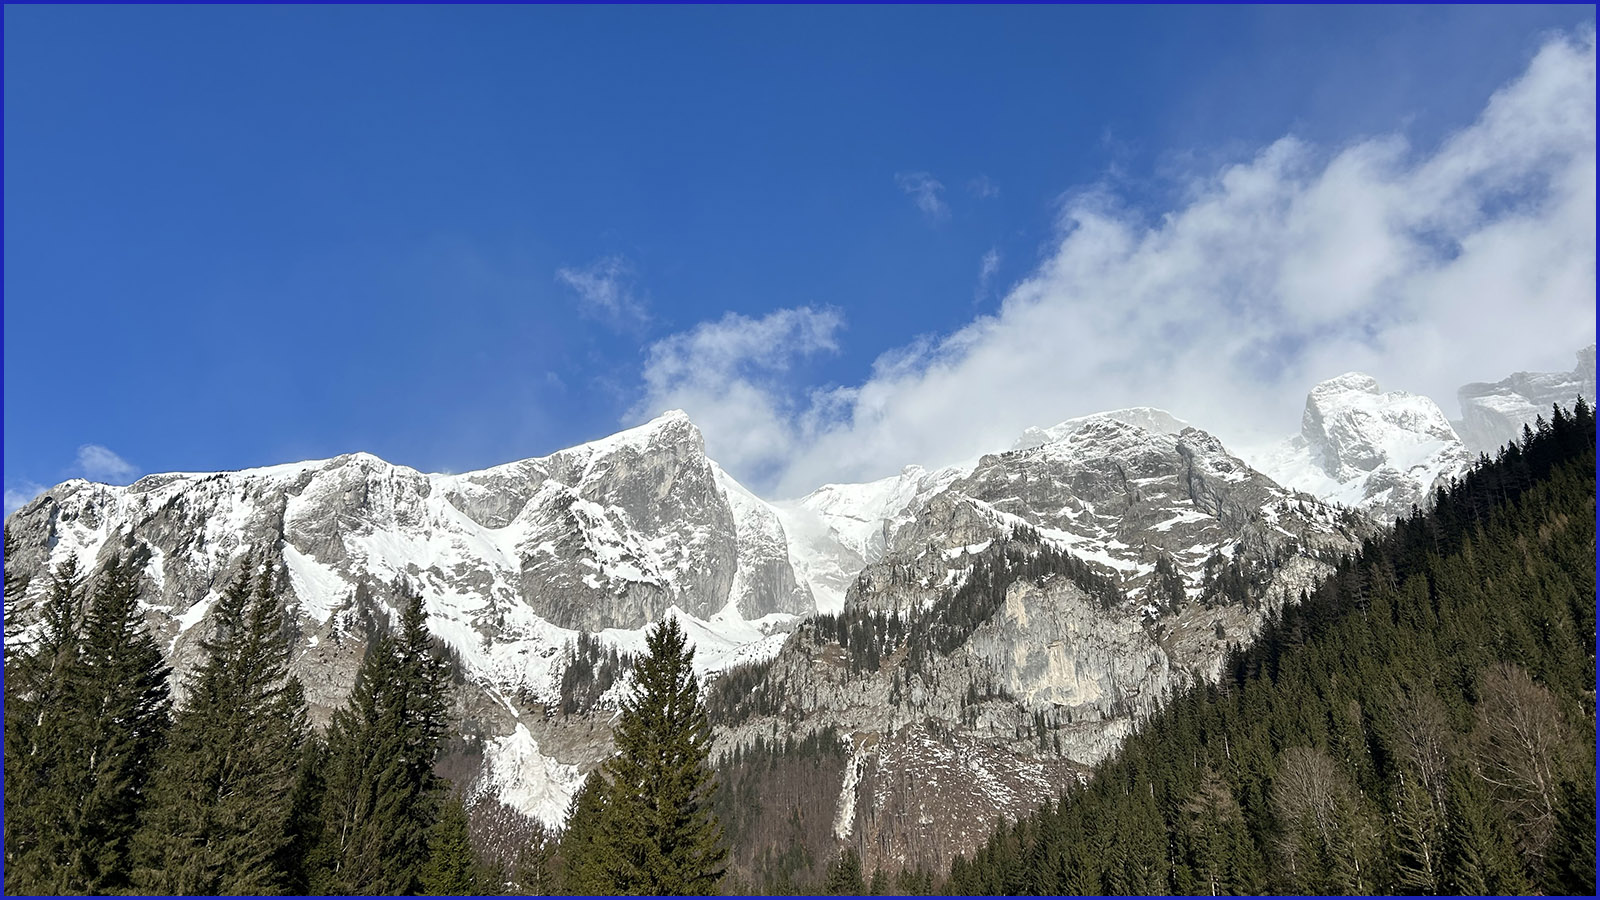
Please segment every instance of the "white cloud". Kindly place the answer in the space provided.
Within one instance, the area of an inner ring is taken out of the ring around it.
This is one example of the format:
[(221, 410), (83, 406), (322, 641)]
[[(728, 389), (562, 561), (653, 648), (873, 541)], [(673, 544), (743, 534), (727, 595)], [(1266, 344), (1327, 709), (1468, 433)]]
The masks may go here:
[(970, 194), (979, 199), (990, 199), (1000, 196), (999, 185), (988, 176), (981, 174), (968, 182), (967, 189)]
[(76, 460), (76, 470), (89, 480), (112, 483), (129, 483), (140, 474), (140, 469), (104, 446), (96, 444), (84, 444), (78, 448)]
[(18, 487), (4, 489), (4, 515), (8, 516), (15, 511), (34, 499), (45, 490), (45, 486), (30, 482), (22, 482)]
[(635, 294), (635, 273), (632, 265), (623, 257), (611, 256), (600, 259), (581, 269), (563, 267), (556, 272), (556, 279), (575, 291), (581, 311), (616, 325), (644, 323), (648, 318), (645, 302)]
[(801, 307), (777, 310), (757, 320), (733, 312), (657, 342), (649, 348), (644, 369), (646, 398), (633, 412), (634, 417), (651, 416), (670, 408), (685, 409), (707, 437), (709, 454), (726, 466), (754, 473), (793, 458), (803, 407), (818, 407), (817, 397), (803, 402), (784, 393), (784, 375), (798, 359), (837, 349), (836, 334), (844, 321), (836, 309)]
[(980, 268), (977, 287), (975, 293), (975, 299), (981, 299), (989, 293), (990, 284), (994, 276), (998, 271), (1001, 260), (1001, 256), (997, 248), (992, 248), (983, 255), (980, 261)]
[(942, 198), (944, 186), (927, 172), (904, 172), (896, 174), (896, 182), (903, 192), (912, 198), (916, 206), (929, 221), (941, 221), (949, 218), (949, 208)]
[[(762, 457), (772, 475), (753, 478), (739, 457), (724, 461), (736, 474), (777, 495), (796, 495), (826, 481), (859, 480), (887, 475), (910, 461), (937, 466), (1008, 446), (1022, 429), (1101, 409), (1140, 404), (1162, 406), (1239, 447), (1295, 431), (1306, 392), (1315, 382), (1352, 369), (1372, 373), (1385, 387), (1429, 394), (1453, 413), (1455, 388), (1468, 381), (1495, 381), (1516, 370), (1570, 370), (1574, 350), (1595, 340), (1595, 38), (1587, 31), (1549, 40), (1522, 75), (1491, 97), (1478, 119), (1432, 148), (1413, 148), (1401, 136), (1382, 136), (1327, 150), (1285, 137), (1240, 163), (1192, 175), (1184, 203), (1154, 219), (1128, 211), (1106, 189), (1078, 191), (1063, 200), (1059, 232), (1034, 272), (1010, 290), (997, 310), (950, 334), (884, 353), (863, 385), (813, 395), (801, 406), (778, 401), (796, 396), (794, 387), (732, 378), (724, 394), (715, 368), (692, 379), (704, 406), (685, 405), (715, 447), (742, 439), (741, 424), (708, 407), (718, 404), (761, 410), (763, 432), (786, 436)], [(671, 376), (652, 383), (653, 391), (671, 393)]]

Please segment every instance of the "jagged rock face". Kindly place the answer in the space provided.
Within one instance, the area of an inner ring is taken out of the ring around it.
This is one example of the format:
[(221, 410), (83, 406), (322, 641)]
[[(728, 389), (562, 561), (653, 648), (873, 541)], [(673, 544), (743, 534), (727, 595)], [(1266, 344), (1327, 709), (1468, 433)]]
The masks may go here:
[(1400, 448), (1410, 445), (1433, 443), (1447, 446), (1460, 441), (1441, 410), (1428, 398), (1397, 391), (1384, 394), (1375, 378), (1359, 373), (1351, 373), (1319, 383), (1308, 395), (1300, 432), (1318, 465), (1329, 476), (1344, 483), (1390, 464)]
[[(1248, 641), (1278, 599), (1303, 587), (1330, 568), (1304, 551), (1351, 549), (1371, 528), (1367, 519), (1284, 489), (1228, 452), (1214, 437), (1163, 415), (1146, 417), (1147, 428), (1121, 415), (1089, 417), (1029, 434), (1055, 438), (1043, 444), (986, 457), (930, 495), (916, 497), (896, 515), (880, 557), (867, 565), (849, 587), (845, 611), (901, 617), (934, 615), (982, 561), (990, 570), (1021, 534), (1085, 561), (1125, 599), (1109, 604), (1061, 573), (1011, 582), (998, 606), (948, 653), (934, 653), (917, 667), (906, 666), (908, 647), (889, 650), (876, 671), (852, 671), (846, 650), (807, 626), (792, 634), (764, 677), (783, 699), (781, 708), (718, 730), (718, 747), (727, 749), (779, 730), (835, 729), (851, 742), (852, 755), (837, 808), (839, 838), (854, 842), (869, 865), (946, 865), (951, 854), (971, 851), (988, 830), (970, 824), (1017, 814), (1019, 798), (1049, 795), (1115, 749), (1138, 721), (1180, 685), (1217, 676), (1229, 645)], [(1232, 559), (1256, 575), (1254, 604), (1228, 604), (1207, 593), (1207, 565)], [(1157, 561), (1171, 562), (1181, 596), (1175, 600), (1157, 581)]]
[(1206, 559), (1217, 551), (1262, 555), (1292, 539), (1301, 547), (1336, 544), (1348, 539), (1335, 513), (1314, 498), (1289, 492), (1230, 453), (1210, 434), (1188, 426), (1176, 434), (1151, 430), (1108, 416), (1077, 421), (1062, 439), (1036, 448), (983, 457), (971, 473), (928, 500), (894, 535), (893, 544), (880, 562), (864, 569), (850, 600), (885, 609), (905, 608), (908, 582), (921, 592), (948, 576), (955, 557), (964, 550), (976, 551), (1019, 525), (1034, 527), (1051, 543), (1104, 567), (1131, 596), (1138, 596), (1162, 556), (1171, 560), (1196, 595)]
[(1496, 383), (1472, 383), (1459, 388), (1458, 395), (1463, 417), (1457, 429), (1471, 453), (1495, 454), (1506, 443), (1520, 438), (1523, 425), (1532, 425), (1539, 416), (1549, 419), (1554, 404), (1569, 408), (1579, 396), (1593, 406), (1596, 399), (1595, 345), (1591, 344), (1577, 353), (1577, 364), (1571, 372), (1547, 373), (1518, 372)]
[[(230, 473), (153, 475), (124, 488), (73, 480), (58, 486), (7, 519), (20, 550), (7, 564), (38, 573), (74, 554), (86, 570), (115, 552), (148, 554), (145, 598), (149, 626), (166, 647), (177, 674), (176, 687), (200, 655), (206, 615), (250, 551), (264, 551), (282, 574), (282, 590), (296, 627), (293, 663), (319, 721), (345, 701), (369, 633), (394, 617), (393, 581), (402, 577), (423, 593), (431, 629), (459, 655), (469, 682), (492, 695), (547, 703), (561, 676), (560, 650), (578, 630), (641, 629), (673, 607), (739, 632), (717, 650), (763, 633), (742, 620), (810, 611), (810, 593), (789, 568), (785, 534), (775, 514), (706, 459), (700, 434), (680, 412), (635, 429), (547, 457), (460, 475), (427, 475), (365, 454)], [(502, 734), (518, 715), (507, 699), (488, 715)]]
[(1307, 396), (1300, 434), (1266, 452), (1256, 461), (1263, 471), (1283, 484), (1335, 502), (1364, 510), (1383, 522), (1409, 513), (1413, 505), (1426, 506), (1433, 491), (1464, 472), (1473, 459), (1440, 408), (1429, 398), (1400, 391), (1383, 392), (1375, 378), (1359, 373), (1350, 373), (1319, 383)]
[(863, 736), (846, 773), (857, 772), (854, 783), (847, 782), (847, 799), (861, 798), (853, 807), (844, 802), (838, 809), (849, 814), (849, 827), (840, 829), (842, 838), (862, 847), (863, 866), (891, 871), (920, 868), (943, 871), (956, 854), (969, 854), (989, 838), (997, 818), (1013, 819), (1023, 810), (1034, 810), (1045, 798), (1059, 797), (1069, 785), (1086, 776), (1086, 770), (1063, 758), (1041, 759), (1034, 754), (1014, 754), (977, 733), (929, 728), (926, 724), (915, 724), (887, 736)]
[[(699, 434), (680, 413), (572, 450), (462, 475), (426, 475), (364, 454), (235, 473), (151, 476), (125, 489), (70, 481), (11, 517), (25, 567), (36, 571), (73, 553), (94, 561), (120, 549), (148, 553), (149, 620), (181, 673), (198, 657), (205, 616), (249, 548), (265, 547), (282, 571), (282, 591), (296, 615), (295, 661), (319, 720), (345, 700), (367, 636), (393, 616), (392, 581), (404, 577), (428, 599), (429, 627), (457, 653), (468, 678), (456, 705), (462, 731), (484, 737), (484, 777), (503, 798), (555, 825), (582, 776), (610, 751), (604, 713), (546, 720), (575, 630), (608, 630), (605, 640), (637, 653), (641, 627), (674, 606), (688, 616), (703, 676), (738, 660), (776, 656), (770, 672), (791, 690), (784, 716), (719, 731), (720, 747), (761, 735), (835, 727), (884, 751), (862, 757), (841, 827), (877, 843), (870, 859), (944, 864), (912, 850), (937, 832), (930, 846), (966, 850), (972, 809), (1009, 817), (1032, 792), (1059, 786), (1111, 750), (1159, 699), (1193, 678), (1215, 677), (1227, 644), (1250, 639), (1272, 597), (1306, 583), (1324, 567), (1300, 551), (1351, 546), (1364, 522), (1280, 487), (1227, 452), (1216, 439), (1153, 409), (1086, 417), (1030, 433), (1015, 450), (933, 473), (915, 467), (872, 485), (832, 485), (790, 504), (763, 503), (705, 458)], [(839, 649), (803, 629), (785, 644), (777, 630), (829, 591), (829, 607), (910, 613), (959, 588), (978, 559), (993, 561), (1021, 526), (1040, 544), (1086, 559), (1125, 599), (1109, 605), (1062, 577), (1010, 585), (1003, 606), (950, 650), (931, 656), (912, 677), (898, 677), (892, 661), (875, 674), (850, 673)], [(1211, 566), (1226, 558), (1252, 569), (1263, 602), (1247, 608), (1205, 595)], [(895, 774), (899, 764), (917, 759), (948, 773), (988, 773), (949, 796), (915, 792), (915, 775)], [(927, 820), (918, 836), (899, 830), (910, 816)], [(1157, 564), (1170, 564), (1178, 586), (1156, 579)]]
[(797, 578), (795, 568), (790, 561), (790, 539), (776, 510), (740, 485), (713, 464), (719, 486), (734, 518), (738, 540), (738, 562), (728, 600), (746, 619), (757, 619), (775, 613), (802, 614), (814, 611), (816, 606), (809, 587)]

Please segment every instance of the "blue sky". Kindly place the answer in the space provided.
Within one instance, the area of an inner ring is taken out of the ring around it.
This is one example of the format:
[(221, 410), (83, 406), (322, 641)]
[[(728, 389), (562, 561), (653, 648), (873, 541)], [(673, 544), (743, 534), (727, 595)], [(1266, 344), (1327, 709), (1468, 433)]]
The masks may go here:
[[(1593, 336), (1593, 7), (1253, 8), (839, 8), (5, 7), (5, 481), (8, 503), (72, 475), (125, 482), (145, 472), (239, 468), (362, 450), (427, 471), (461, 471), (550, 452), (682, 405), (703, 428), (713, 456), (768, 495), (960, 458), (1033, 425), (1128, 401), (1160, 404), (1226, 436), (1298, 427), (1298, 400), (1315, 379), (1362, 366), (1394, 388), (1437, 392), (1518, 369), (1561, 366)], [(1205, 269), (1209, 289), (1173, 312), (1162, 301), (1185, 292), (1143, 282), (1183, 254), (1205, 256), (1207, 222), (1237, 237), (1281, 208), (1296, 211), (1262, 235), (1302, 234), (1264, 288), (1252, 263)], [(1226, 349), (1228, 381), (1183, 378), (1172, 369), (1198, 352), (1190, 321), (1260, 320), (1251, 303), (1288, 322)], [(1529, 340), (1476, 345), (1507, 329), (1493, 320), (1470, 334), (1418, 330), (1446, 313), (1481, 318), (1523, 308), (1518, 330), (1578, 332), (1571, 347)], [(1329, 294), (1318, 265), (1354, 258), (1379, 274)], [(1404, 245), (1349, 245), (1368, 221), (1403, 221)], [(1567, 232), (1589, 219), (1550, 259), (1517, 229)], [(1261, 395), (1255, 420), (1204, 399)], [(1495, 284), (1497, 296), (1451, 308), (1461, 284)], [(1004, 337), (1021, 331), (1040, 346), (1019, 350)], [(1470, 215), (1443, 198), (1471, 193)]]

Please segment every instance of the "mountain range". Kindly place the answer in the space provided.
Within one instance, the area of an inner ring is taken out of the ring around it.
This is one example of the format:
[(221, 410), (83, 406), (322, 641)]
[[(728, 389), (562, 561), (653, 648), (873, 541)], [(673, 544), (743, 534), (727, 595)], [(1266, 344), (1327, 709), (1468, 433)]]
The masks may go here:
[(402, 583), (423, 592), (431, 631), (448, 647), (462, 677), (452, 713), (470, 750), (477, 792), (557, 826), (587, 772), (610, 753), (609, 719), (629, 681), (625, 675), (575, 701), (572, 670), (588, 634), (623, 654), (640, 653), (647, 625), (674, 614), (688, 630), (716, 717), (719, 753), (768, 739), (832, 733), (843, 743), (831, 832), (873, 864), (939, 864), (974, 847), (997, 816), (1014, 817), (1103, 758), (1164, 698), (1191, 680), (1215, 678), (1230, 647), (1250, 641), (1271, 609), (1294, 598), (1388, 520), (1427, 505), (1431, 494), (1559, 403), (1596, 399), (1593, 345), (1569, 373), (1524, 373), (1459, 389), (1460, 419), (1451, 421), (1435, 402), (1348, 372), (1311, 388), (1298, 433), (1260, 452), (1233, 451), (1207, 432), (1156, 408), (1119, 409), (1026, 430), (1010, 447), (937, 471), (914, 465), (870, 484), (828, 484), (798, 499), (770, 502), (746, 489), (706, 455), (704, 437), (682, 411), (568, 450), (464, 474), (427, 474), (362, 453), (234, 472), (151, 474), (126, 487), (67, 480), (6, 518), (17, 548), (6, 564), (39, 573), (74, 554), (85, 567), (117, 553), (143, 562), (145, 621), (167, 651), (177, 692), (202, 653), (209, 612), (251, 551), (268, 555), (294, 623), (294, 662), (317, 722), (345, 701), (369, 638), (393, 620)]

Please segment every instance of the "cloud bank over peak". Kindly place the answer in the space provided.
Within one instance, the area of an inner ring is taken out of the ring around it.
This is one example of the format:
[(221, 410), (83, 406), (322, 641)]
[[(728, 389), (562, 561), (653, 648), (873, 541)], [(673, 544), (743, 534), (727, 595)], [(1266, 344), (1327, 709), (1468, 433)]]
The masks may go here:
[(1024, 429), (1099, 410), (1135, 405), (1157, 405), (1242, 447), (1294, 431), (1309, 386), (1338, 373), (1359, 369), (1393, 388), (1428, 394), (1449, 407), (1457, 386), (1523, 369), (1562, 370), (1595, 333), (1595, 35), (1588, 30), (1549, 39), (1520, 76), (1491, 96), (1478, 119), (1431, 148), (1412, 148), (1401, 135), (1381, 135), (1330, 150), (1285, 136), (1241, 163), (1191, 176), (1183, 204), (1154, 218), (1126, 208), (1107, 189), (1084, 189), (1063, 199), (1058, 232), (1034, 270), (1011, 289), (998, 308), (952, 333), (888, 351), (860, 386), (812, 391), (785, 380), (789, 360), (833, 348), (843, 320), (837, 311), (779, 310), (760, 320), (732, 315), (665, 339), (648, 350), (645, 400), (635, 413), (681, 406), (702, 426), (710, 452), (737, 476), (776, 496), (800, 494), (824, 482), (878, 478), (911, 461), (936, 466), (1006, 447)]
[(76, 468), (83, 476), (92, 481), (118, 484), (129, 483), (141, 473), (139, 467), (129, 462), (108, 448), (97, 444), (84, 444), (78, 448), (76, 456)]
[(788, 376), (797, 360), (837, 350), (837, 333), (844, 323), (840, 311), (830, 308), (797, 307), (777, 310), (759, 319), (732, 313), (653, 343), (644, 365), (645, 399), (631, 411), (630, 418), (644, 419), (671, 408), (685, 409), (716, 449), (711, 456), (751, 481), (772, 481), (786, 462), (793, 459), (804, 433), (818, 429), (816, 419), (828, 405), (819, 396), (797, 397)]

